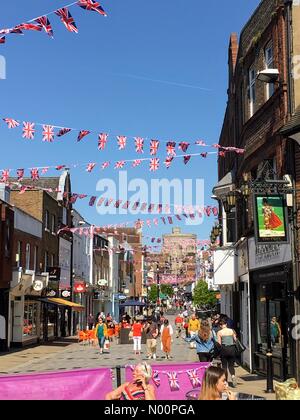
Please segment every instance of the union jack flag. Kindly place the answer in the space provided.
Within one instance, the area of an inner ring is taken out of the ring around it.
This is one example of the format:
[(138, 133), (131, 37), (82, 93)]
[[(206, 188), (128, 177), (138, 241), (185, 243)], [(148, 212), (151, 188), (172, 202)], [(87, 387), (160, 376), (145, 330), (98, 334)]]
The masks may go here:
[(156, 370), (154, 370), (152, 374), (152, 379), (154, 383), (157, 386), (155, 387), (159, 387), (161, 383), (158, 371)]
[(23, 23), (17, 26), (13, 29), (18, 31), (21, 30), (29, 30), (40, 31), (42, 30), (42, 26), (38, 24), (38, 25), (30, 23)]
[(137, 210), (138, 206), (139, 208), (140, 202), (138, 201), (134, 203), (132, 207), (132, 210)]
[(119, 150), (121, 150), (125, 149), (126, 145), (127, 137), (125, 136), (117, 136)]
[(38, 24), (42, 26), (42, 27), (49, 36), (53, 38), (53, 31), (51, 25), (51, 24), (47, 16), (44, 16), (40, 17), (35, 20)]
[(164, 224), (166, 224), (165, 217), (161, 217), (161, 221), (162, 220)]
[(110, 162), (108, 161), (107, 161), (103, 163), (101, 167), (102, 169), (103, 170), (109, 167), (110, 166)]
[(128, 209), (129, 205), (130, 205), (130, 201), (125, 201), (127, 202), (123, 204), (122, 208), (124, 209)]
[(5, 36), (1, 36), (0, 39), (0, 44), (4, 44), (6, 41), (6, 37)]
[(89, 163), (87, 166), (86, 172), (87, 171), (88, 172), (92, 172), (92, 171), (96, 165), (96, 163)]
[(108, 139), (108, 134), (104, 133), (100, 133), (98, 139), (98, 150), (104, 150), (105, 147)]
[(17, 169), (17, 177), (18, 181), (20, 181), (24, 178), (24, 174), (25, 170), (23, 169)]
[(118, 161), (117, 163), (116, 161), (115, 168), (116, 169), (122, 169), (125, 165), (125, 161)]
[(193, 387), (193, 388), (197, 388), (197, 387), (201, 386), (201, 382), (198, 376), (197, 375), (197, 371), (194, 369), (193, 369), (186, 370), (190, 380)]
[(220, 151), (218, 154), (218, 156), (223, 157), (227, 156), (226, 155), (226, 152), (224, 151)]
[(88, 130), (81, 130), (78, 135), (77, 141), (79, 142), (80, 141), (91, 132)]
[(69, 201), (71, 204), (75, 204), (78, 198), (78, 194), (74, 193), (75, 194), (72, 194)]
[(65, 168), (67, 166), (65, 165), (58, 165), (57, 167), (56, 165), (56, 170), (59, 171)]
[(79, 194), (78, 197), (79, 199), (83, 199), (87, 197), (87, 195), (85, 194)]
[(103, 197), (101, 197), (98, 202), (97, 205), (97, 206), (101, 206), (105, 200), (105, 198)]
[(167, 169), (169, 169), (174, 158), (175, 157), (170, 156), (166, 158), (164, 163)]
[(94, 11), (104, 16), (107, 16), (106, 12), (104, 10), (101, 6), (99, 2), (91, 0), (79, 0), (78, 3), (78, 4), (80, 7), (90, 11)]
[(170, 214), (171, 211), (170, 206), (171, 205), (167, 204), (165, 206), (165, 212), (166, 214)]
[(186, 142), (180, 142), (178, 148), (179, 146), (179, 149), (183, 151), (185, 153), (190, 145), (190, 143)]
[(136, 152), (139, 153), (144, 153), (143, 149), (144, 145), (144, 139), (140, 137), (135, 137), (135, 142)]
[(140, 165), (142, 162), (142, 160), (137, 159), (136, 161), (135, 159), (132, 165), (132, 167), (136, 167)]
[(157, 154), (158, 149), (159, 145), (159, 141), (157, 140), (151, 140), (150, 145), (150, 155), (154, 156), (155, 155)]
[(217, 207), (213, 207), (212, 209), (214, 216), (218, 216), (218, 214), (219, 212)]
[(90, 207), (94, 206), (95, 202), (97, 197), (96, 196), (92, 196), (90, 199), (89, 204), (89, 206), (92, 206)]
[(66, 7), (56, 10), (55, 13), (55, 14), (60, 17), (61, 20), (67, 29), (68, 31), (78, 33), (78, 29), (77, 28), (74, 20), (67, 7)]
[(31, 171), (31, 179), (34, 181), (39, 180), (39, 170), (36, 168), (32, 168)]
[(175, 149), (176, 146), (176, 142), (167, 142), (167, 155), (170, 156), (176, 156), (176, 152)]
[(152, 220), (148, 219), (146, 221), (148, 227), (151, 227), (151, 221)]
[(3, 170), (2, 173), (1, 182), (6, 183), (8, 182), (10, 175), (10, 170), (6, 169), (7, 170)]
[(206, 151), (205, 153), (201, 153), (201, 157), (206, 158), (208, 154)]
[(54, 138), (54, 127), (50, 125), (43, 125), (43, 141), (48, 142), (53, 142)]
[(9, 129), (15, 128), (19, 126), (20, 125), (19, 121), (9, 118), (5, 118), (3, 119), (7, 124)]
[(162, 204), (158, 204), (157, 212), (160, 213), (162, 213), (162, 208), (163, 208)]
[(176, 391), (180, 389), (180, 388), (178, 380), (177, 373), (175, 372), (167, 372), (167, 374), (169, 382), (170, 387), (172, 391)]
[(148, 208), (148, 212), (151, 213), (154, 211), (155, 205), (154, 204), (150, 204)]
[(210, 216), (211, 212), (211, 210), (212, 210), (210, 206), (206, 207), (205, 206), (204, 210), (207, 216)]
[(184, 164), (186, 164), (190, 161), (191, 157), (191, 155), (187, 155), (185, 156), (184, 157)]
[(1, 29), (0, 31), (0, 35), (7, 34), (9, 34), (10, 33), (12, 29)]
[(201, 146), (206, 146), (206, 143), (202, 140), (197, 140), (195, 143), (196, 145)]
[(155, 171), (159, 169), (159, 158), (154, 158), (150, 160), (150, 171)]
[(213, 144), (212, 147), (219, 149), (222, 147), (218, 144)]
[(26, 192), (27, 188), (27, 186), (21, 186), (21, 188), (19, 194), (24, 194)]
[(119, 208), (122, 202), (122, 200), (117, 200), (115, 203), (115, 207), (118, 208)]
[(142, 203), (140, 210), (141, 211), (145, 211), (147, 206), (147, 203)]
[(70, 132), (71, 130), (71, 128), (61, 128), (57, 134), (57, 137), (60, 137)]
[(144, 221), (139, 219), (135, 222), (135, 228), (137, 229), (141, 229), (144, 225)]
[(172, 217), (168, 216), (168, 218), (169, 224), (173, 224), (173, 220)]
[(48, 172), (49, 168), (50, 167), (44, 167), (45, 168), (42, 168), (41, 172), (43, 173), (41, 174), (46, 174)]
[(176, 214), (175, 213), (176, 218), (181, 221), (182, 220), (180, 215)]
[(23, 136), (21, 137), (29, 139), (34, 139), (35, 129), (35, 124), (33, 123), (27, 122), (23, 122)]

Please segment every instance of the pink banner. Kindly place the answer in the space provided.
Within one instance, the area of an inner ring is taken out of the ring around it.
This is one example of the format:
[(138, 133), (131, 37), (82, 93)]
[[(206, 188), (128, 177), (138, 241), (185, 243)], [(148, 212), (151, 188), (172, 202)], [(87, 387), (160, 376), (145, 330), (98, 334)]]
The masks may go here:
[[(192, 383), (192, 381), (189, 376), (188, 371), (195, 370), (196, 376), (201, 384), (205, 371), (210, 365), (210, 363), (197, 363), (169, 364), (151, 365), (154, 375), (154, 380), (150, 381), (154, 385), (156, 392), (156, 400), (186, 400), (186, 394), (195, 388)], [(175, 372), (179, 388), (180, 389), (172, 390), (170, 384), (170, 379), (168, 374), (171, 374)], [(132, 381), (132, 376), (133, 366), (126, 366), (126, 381)], [(159, 386), (155, 385), (155, 382), (160, 384)], [(201, 385), (197, 385), (198, 389)]]
[(112, 385), (111, 370), (108, 368), (100, 368), (96, 369), (89, 369), (59, 372), (52, 372), (23, 375), (10, 375), (0, 376), (0, 400), (104, 400), (106, 393), (112, 391)]

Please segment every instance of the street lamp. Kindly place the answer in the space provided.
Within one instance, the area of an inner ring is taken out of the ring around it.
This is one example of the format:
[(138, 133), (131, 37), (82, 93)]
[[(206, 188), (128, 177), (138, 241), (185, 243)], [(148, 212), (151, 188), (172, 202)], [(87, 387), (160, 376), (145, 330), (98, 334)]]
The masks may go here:
[(157, 303), (159, 306), (160, 302), (160, 281), (159, 272), (159, 268), (157, 268), (156, 270), (157, 290)]

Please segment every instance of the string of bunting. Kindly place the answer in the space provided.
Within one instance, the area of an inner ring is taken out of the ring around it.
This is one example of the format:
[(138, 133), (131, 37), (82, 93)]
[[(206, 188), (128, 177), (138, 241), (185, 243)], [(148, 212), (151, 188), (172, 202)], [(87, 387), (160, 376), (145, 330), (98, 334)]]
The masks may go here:
[(103, 16), (108, 16), (98, 1), (90, 0), (77, 0), (58, 9), (27, 21), (10, 28), (2, 29), (0, 31), (0, 44), (5, 44), (7, 36), (13, 34), (24, 35), (23, 31), (32, 31), (41, 32), (43, 29), (49, 37), (54, 38), (54, 32), (51, 24), (49, 18), (50, 15), (57, 15), (68, 31), (74, 33), (78, 33), (78, 29), (74, 19), (69, 10), (69, 8), (76, 5), (85, 10), (89, 11), (93, 11)]
[[(113, 136), (115, 138), (114, 142), (116, 147), (121, 151), (126, 149), (129, 139), (133, 139), (134, 141), (135, 152), (140, 155), (144, 153), (145, 147), (145, 140), (150, 140), (149, 148), (150, 146), (150, 154), (152, 157), (157, 155), (161, 143), (165, 143), (167, 156), (172, 163), (172, 158), (177, 157), (176, 148), (183, 153), (187, 153), (189, 148), (193, 145), (204, 147), (211, 147), (219, 150), (219, 156), (224, 156), (228, 152), (234, 152), (238, 154), (244, 154), (244, 149), (231, 146), (225, 147), (218, 144), (208, 144), (202, 140), (197, 140), (193, 142), (182, 141), (178, 142), (172, 140), (166, 141), (159, 140), (146, 137), (122, 135), (118, 135), (100, 132), (101, 133), (88, 129), (71, 128), (40, 123), (24, 121), (22, 122), (22, 137), (28, 140), (34, 140), (36, 132), (36, 127), (42, 127), (42, 142), (53, 143), (56, 137), (60, 138), (73, 131), (75, 131), (77, 135), (77, 142), (81, 142), (85, 137), (91, 134), (96, 134), (98, 137), (98, 151), (104, 151), (109, 143), (109, 136)], [(9, 129), (14, 129), (21, 126), (21, 121), (10, 118), (3, 118), (4, 121)], [(184, 155), (184, 163), (187, 164), (193, 154)], [(202, 157), (206, 157), (208, 155), (204, 153)], [(136, 166), (138, 166), (138, 161), (136, 161)]]
[[(162, 370), (158, 371), (153, 369), (152, 376), (152, 380), (156, 387), (159, 388), (161, 383), (160, 375), (166, 375), (168, 378), (169, 386), (172, 391), (176, 391), (180, 390), (180, 380), (178, 376), (179, 375), (187, 374), (193, 388), (199, 388), (201, 385), (201, 380), (198, 376), (198, 372), (207, 368), (207, 366), (202, 366), (202, 367), (191, 369), (175, 371), (168, 371)], [(135, 365), (128, 365), (125, 367), (129, 367), (132, 371), (135, 369)]]

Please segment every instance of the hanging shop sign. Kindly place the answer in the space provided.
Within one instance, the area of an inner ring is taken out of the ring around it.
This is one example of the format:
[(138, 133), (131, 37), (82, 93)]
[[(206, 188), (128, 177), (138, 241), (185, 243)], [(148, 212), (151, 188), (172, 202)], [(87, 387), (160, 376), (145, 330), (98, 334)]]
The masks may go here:
[(60, 281), (60, 277), (61, 273), (60, 267), (47, 267), (47, 271), (49, 274), (49, 281), (54, 281), (58, 282)]
[(74, 292), (77, 293), (86, 293), (86, 284), (83, 282), (75, 282), (74, 287)]
[(61, 296), (66, 299), (70, 298), (71, 297), (71, 293), (70, 290), (61, 290)]
[(287, 210), (284, 195), (276, 194), (265, 195), (261, 194), (254, 194), (254, 211), (255, 233), (256, 244), (271, 243), (288, 243), (287, 213)]
[(252, 270), (256, 269), (263, 268), (274, 265), (281, 265), (291, 261), (291, 248), (289, 244), (272, 243), (268, 244), (263, 244), (257, 245), (254, 238), (249, 238), (248, 242), (249, 254), (249, 269)]
[(105, 279), (99, 279), (97, 282), (98, 286), (104, 287), (108, 285), (108, 281)]

